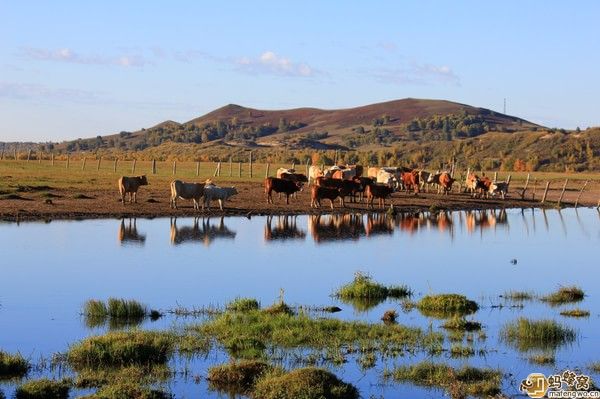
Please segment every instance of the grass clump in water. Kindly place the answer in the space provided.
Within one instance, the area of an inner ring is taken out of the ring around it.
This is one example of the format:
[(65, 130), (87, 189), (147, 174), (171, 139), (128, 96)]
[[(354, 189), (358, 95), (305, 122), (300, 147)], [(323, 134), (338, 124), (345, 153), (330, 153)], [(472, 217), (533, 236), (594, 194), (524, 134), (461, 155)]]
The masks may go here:
[(576, 337), (575, 331), (568, 327), (558, 323), (553, 320), (531, 320), (524, 318), (520, 318), (515, 321), (507, 324), (501, 330), (501, 337), (508, 343), (512, 345), (521, 351), (526, 351), (532, 349), (555, 349), (564, 344), (569, 343), (574, 341)]
[(555, 358), (554, 354), (540, 353), (542, 354), (534, 354), (528, 357), (528, 361), (533, 364), (542, 365), (547, 365), (554, 364), (555, 362)]
[(237, 298), (227, 304), (226, 309), (227, 311), (238, 312), (243, 312), (260, 309), (260, 304), (256, 299), (252, 298)]
[(451, 357), (456, 358), (465, 357), (469, 357), (473, 356), (475, 352), (473, 348), (469, 346), (465, 346), (460, 344), (453, 344), (450, 349), (450, 353)]
[(560, 315), (568, 317), (589, 317), (591, 312), (577, 308), (576, 309), (572, 309), (566, 310), (560, 312)]
[(399, 367), (391, 371), (390, 376), (395, 380), (401, 382), (410, 382), (422, 386), (443, 388), (454, 398), (463, 398), (467, 396), (485, 397), (494, 396), (500, 392), (500, 386), (502, 375), (499, 371), (491, 369), (481, 369), (464, 365), (461, 369), (455, 369), (448, 365), (425, 361), (415, 365)]
[(0, 380), (4, 378), (21, 377), (27, 374), (27, 373), (31, 367), (29, 361), (25, 359), (22, 355), (18, 354), (11, 354), (0, 350)]
[(481, 323), (475, 321), (471, 321), (467, 320), (463, 317), (456, 316), (446, 321), (443, 325), (442, 323), (442, 328), (455, 331), (465, 331), (469, 332), (481, 330)]
[(84, 305), (83, 311), (88, 327), (96, 327), (104, 325), (108, 319), (111, 327), (118, 328), (123, 326), (140, 324), (146, 317), (151, 317), (154, 321), (161, 316), (160, 312), (153, 310), (149, 311), (147, 307), (139, 302), (134, 300), (130, 300), (115, 298), (109, 298), (107, 302), (96, 300), (88, 300)]
[(391, 324), (395, 323), (398, 316), (398, 313), (394, 310), (387, 310), (382, 317), (382, 321), (387, 324)]
[(258, 381), (251, 395), (252, 398), (269, 399), (308, 399), (312, 398), (331, 399), (359, 399), (359, 392), (353, 385), (344, 382), (325, 369), (310, 367), (290, 371), (286, 373), (276, 372), (267, 375)]
[(388, 298), (403, 298), (412, 296), (412, 291), (406, 286), (385, 286), (374, 281), (370, 275), (362, 272), (356, 272), (353, 281), (339, 288), (334, 295), (341, 300), (352, 305), (358, 310), (364, 311), (376, 306)]
[(121, 399), (125, 398), (144, 399), (169, 399), (173, 396), (165, 392), (141, 385), (132, 381), (118, 381), (118, 382), (104, 386), (98, 390), (95, 394), (87, 396), (82, 399)]
[(530, 292), (526, 291), (506, 291), (501, 297), (505, 298), (507, 300), (516, 301), (518, 302), (523, 301), (530, 300), (534, 299), (534, 294)]
[(164, 364), (173, 350), (175, 338), (169, 334), (151, 331), (121, 331), (119, 332), (110, 332), (104, 335), (89, 337), (70, 347), (67, 353), (67, 362), (76, 370), (87, 368), (97, 368), (117, 366)]
[(138, 384), (145, 385), (149, 385), (168, 381), (172, 376), (171, 370), (165, 365), (142, 366), (134, 365), (121, 368), (85, 369), (79, 371), (75, 380), (75, 386), (79, 388), (97, 388), (109, 385), (113, 385), (119, 382), (127, 382), (134, 381)]
[(475, 313), (479, 307), (477, 303), (464, 297), (466, 296), (455, 294), (439, 294), (437, 295), (429, 295), (425, 296), (417, 303), (417, 307), (421, 313), (427, 316), (442, 318), (446, 318), (459, 315), (465, 315)]
[(542, 300), (552, 305), (561, 305), (559, 304), (578, 302), (584, 299), (585, 294), (581, 288), (574, 286), (569, 287), (560, 287), (559, 290), (543, 297), (542, 296)]
[(16, 388), (15, 397), (17, 399), (65, 399), (69, 397), (70, 385), (68, 381), (55, 381), (43, 378), (45, 379), (33, 380), (28, 381)]
[(227, 392), (232, 395), (249, 393), (253, 388), (258, 379), (262, 377), (266, 372), (270, 371), (274, 368), (264, 361), (254, 360), (242, 360), (242, 361), (219, 365), (209, 369), (207, 378), (210, 388), (215, 390)]
[(588, 369), (589, 369), (594, 372), (599, 373), (600, 373), (600, 362), (594, 362), (588, 365)]

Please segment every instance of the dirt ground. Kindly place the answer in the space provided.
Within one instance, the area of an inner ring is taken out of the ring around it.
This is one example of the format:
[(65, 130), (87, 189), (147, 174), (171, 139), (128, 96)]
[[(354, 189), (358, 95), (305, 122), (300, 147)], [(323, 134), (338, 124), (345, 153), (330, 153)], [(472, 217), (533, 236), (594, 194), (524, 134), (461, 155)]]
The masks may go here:
[[(211, 211), (195, 211), (191, 201), (178, 200), (179, 210), (170, 209), (168, 185), (154, 185), (141, 187), (138, 196), (138, 204), (121, 204), (117, 190), (104, 187), (93, 189), (86, 189), (71, 187), (55, 188), (49, 185), (41, 188), (25, 186), (19, 191), (0, 200), (0, 220), (9, 221), (26, 221), (60, 219), (78, 219), (142, 217), (146, 218), (179, 216), (210, 215), (268, 215), (330, 213), (329, 200), (322, 201), (323, 206), (319, 209), (310, 208), (310, 190), (306, 189), (299, 193), (297, 198), (292, 198), (289, 205), (285, 205), (285, 197), (279, 199), (274, 195), (274, 204), (267, 204), (266, 197), (262, 184), (256, 181), (250, 182), (239, 181), (222, 185), (234, 184), (240, 193), (225, 203), (225, 211), (219, 211), (217, 203), (211, 204)], [(499, 198), (487, 199), (472, 198), (467, 194), (456, 191), (446, 197), (435, 193), (421, 193), (417, 195), (404, 193), (395, 193), (386, 202), (386, 212), (392, 203), (396, 212), (413, 212), (431, 210), (453, 210), (506, 208), (555, 207), (561, 190), (557, 188), (550, 191), (545, 205), (540, 204), (542, 190), (538, 188), (535, 201), (532, 197), (532, 192), (528, 191), (524, 199), (519, 198), (520, 189), (511, 187), (508, 199), (504, 200)], [(579, 202), (581, 206), (596, 206), (600, 197), (600, 189), (592, 189), (583, 193)], [(366, 203), (352, 203), (346, 200), (346, 208), (341, 208), (336, 200), (334, 212), (364, 211), (368, 209)], [(562, 206), (572, 206), (579, 193), (576, 189), (566, 190)]]

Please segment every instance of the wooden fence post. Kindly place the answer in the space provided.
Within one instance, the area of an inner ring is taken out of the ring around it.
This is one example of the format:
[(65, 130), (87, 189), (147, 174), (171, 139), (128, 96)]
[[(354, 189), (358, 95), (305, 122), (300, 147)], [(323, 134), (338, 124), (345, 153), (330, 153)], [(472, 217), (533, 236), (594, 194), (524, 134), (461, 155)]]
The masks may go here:
[(568, 183), (568, 179), (565, 179), (565, 182), (562, 189), (558, 202), (558, 207), (562, 206), (561, 205), (562, 200)]
[(309, 175), (309, 164), (310, 158), (307, 158), (306, 163), (305, 173), (308, 178)]
[(270, 163), (267, 163), (265, 174), (265, 178), (268, 178), (269, 176)]
[(70, 156), (71, 155), (67, 154), (66, 167), (66, 169), (69, 169), (70, 163)]
[(176, 165), (176, 160), (174, 160), (173, 163), (172, 170), (172, 174), (175, 175), (176, 175), (177, 166)]
[(5, 148), (4, 150), (4, 145), (3, 145), (0, 155), (0, 160), (4, 160), (4, 154)]
[(535, 201), (536, 192), (537, 184), (537, 178), (534, 178), (533, 188), (532, 199), (533, 200)]
[(51, 166), (54, 166), (54, 153), (51, 153)]
[(524, 199), (525, 194), (528, 187), (528, 186), (530, 179), (530, 173), (528, 173), (524, 187), (521, 193), (521, 199)]
[(295, 170), (295, 161), (293, 161), (291, 167), (292, 170)]
[(495, 170), (494, 175), (493, 182), (497, 182), (498, 174), (497, 170), (496, 172)]
[(338, 150), (335, 150), (334, 161), (334, 165), (337, 165), (338, 155)]
[(219, 167), (219, 162), (221, 161), (217, 162), (215, 166), (215, 170), (213, 174), (213, 177), (216, 177), (218, 175)]
[(132, 164), (132, 174), (135, 174), (136, 164), (136, 160), (134, 157)]
[(101, 170), (100, 169), (102, 157), (101, 156), (98, 158), (97, 165), (97, 171)]
[(550, 184), (549, 180), (546, 184), (546, 185), (542, 199), (541, 203), (544, 203), (547, 197), (547, 194)]
[(232, 158), (230, 155), (229, 160), (229, 177), (232, 177)]
[(220, 177), (221, 172), (221, 168), (222, 164), (221, 160), (218, 161), (217, 170), (217, 176)]
[(197, 161), (196, 164), (196, 176), (199, 176), (200, 168), (200, 161)]
[(41, 164), (42, 159), (43, 155), (43, 153), (44, 152), (40, 151), (38, 153), (38, 164)]
[(115, 158), (113, 164), (113, 171), (115, 174), (117, 170), (117, 166), (118, 158)]
[(252, 155), (252, 151), (250, 151), (249, 162), (249, 175), (251, 179), (253, 176), (253, 172)]
[(16, 161), (18, 159), (17, 154), (18, 156), (17, 151), (17, 145), (14, 150), (14, 160)]
[(506, 181), (504, 182), (508, 185), (509, 185), (511, 180), (511, 176), (510, 173), (507, 177)]
[(82, 171), (86, 170), (85, 169), (86, 163), (86, 157), (83, 158), (82, 167)]
[(242, 177), (242, 164), (240, 160), (238, 163), (238, 173), (239, 177)]
[(574, 205), (576, 209), (578, 206), (578, 205), (580, 198), (588, 183), (588, 181), (586, 180), (577, 197)]
[(31, 149), (29, 149), (27, 154), (27, 158), (26, 161), (29, 162), (30, 160), (31, 153)]

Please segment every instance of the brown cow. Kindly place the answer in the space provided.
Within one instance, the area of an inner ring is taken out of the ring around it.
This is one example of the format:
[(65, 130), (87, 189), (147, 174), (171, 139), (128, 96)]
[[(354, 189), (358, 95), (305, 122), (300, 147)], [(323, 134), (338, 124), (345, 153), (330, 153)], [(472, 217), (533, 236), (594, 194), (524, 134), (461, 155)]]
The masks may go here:
[(439, 177), (439, 185), (441, 188), (443, 192), (443, 194), (448, 195), (448, 193), (452, 190), (452, 186), (455, 181), (455, 179), (451, 177), (449, 173), (447, 172), (442, 172)]
[(490, 191), (490, 187), (492, 186), (492, 181), (489, 177), (485, 176), (479, 178), (476, 184), (475, 191), (475, 195), (487, 198)]
[(129, 194), (129, 203), (133, 202), (137, 204), (137, 192), (140, 186), (144, 185), (148, 185), (147, 179), (145, 175), (133, 177), (122, 176), (118, 181), (118, 186), (121, 197), (122, 204), (125, 204), (125, 198), (126, 194)]
[(419, 175), (418, 171), (414, 170), (413, 171), (407, 172), (402, 172), (401, 177), (401, 179), (406, 190), (406, 192), (408, 192), (412, 189), (416, 195), (417, 194), (419, 193)]
[(373, 201), (376, 197), (378, 200), (378, 205), (381, 209), (385, 207), (385, 198), (389, 197), (393, 192), (393, 188), (383, 184), (371, 184), (365, 189), (365, 193), (367, 198), (367, 201), (369, 208), (373, 208)]
[(265, 186), (265, 192), (267, 195), (267, 202), (271, 205), (273, 202), (272, 195), (272, 191), (279, 193), (284, 193), (286, 196), (286, 204), (289, 204), (289, 199), (290, 195), (300, 190), (302, 186), (302, 183), (288, 180), (271, 177), (267, 177), (264, 182)]
[(330, 201), (331, 209), (334, 209), (333, 201), (339, 197), (341, 205), (345, 206), (344, 200), (342, 195), (339, 189), (316, 185), (311, 187), (311, 207), (319, 208), (321, 206), (320, 199), (329, 199)]
[(337, 189), (340, 191), (340, 204), (344, 206), (346, 205), (343, 201), (344, 197), (351, 196), (352, 202), (356, 193), (360, 191), (362, 187), (360, 181), (356, 180), (343, 180), (323, 177), (319, 177), (316, 181), (316, 185), (318, 186)]

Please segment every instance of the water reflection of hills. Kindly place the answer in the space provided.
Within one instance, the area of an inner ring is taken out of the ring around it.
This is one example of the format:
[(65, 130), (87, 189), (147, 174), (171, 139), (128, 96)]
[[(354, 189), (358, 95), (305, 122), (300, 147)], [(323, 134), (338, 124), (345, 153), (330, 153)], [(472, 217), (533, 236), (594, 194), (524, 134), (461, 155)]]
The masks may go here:
[[(306, 232), (298, 227), (297, 222), (297, 215), (286, 215), (281, 216), (267, 216), (264, 232), (264, 241), (280, 241), (300, 239), (304, 239), (306, 236)], [(273, 219), (276, 218), (275, 224), (273, 224)]]
[(144, 246), (146, 238), (146, 234), (139, 233), (137, 229), (137, 224), (135, 218), (131, 219), (131, 217), (126, 224), (125, 219), (121, 219), (121, 221), (118, 232), (118, 238), (119, 242), (123, 245), (137, 245)]
[(234, 239), (237, 233), (227, 228), (224, 222), (224, 217), (221, 217), (219, 223), (216, 225), (211, 224), (210, 218), (200, 218), (198, 217), (193, 219), (192, 225), (178, 226), (176, 218), (172, 219), (170, 226), (171, 230), (170, 239), (172, 245), (179, 245), (185, 243), (202, 243), (206, 246), (209, 246), (215, 239)]
[[(357, 240), (362, 237), (371, 237), (379, 235), (392, 235), (395, 230), (412, 235), (420, 231), (429, 231), (434, 230), (447, 233), (452, 237), (456, 226), (464, 227), (469, 234), (503, 225), (508, 227), (508, 218), (505, 210), (480, 210), (476, 211), (456, 212), (428, 212), (402, 213), (394, 216), (386, 213), (315, 215), (308, 216), (308, 230), (315, 242), (322, 243), (330, 241), (351, 240)], [(265, 239), (267, 239), (267, 229), (271, 230), (269, 221), (265, 229)]]

